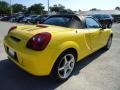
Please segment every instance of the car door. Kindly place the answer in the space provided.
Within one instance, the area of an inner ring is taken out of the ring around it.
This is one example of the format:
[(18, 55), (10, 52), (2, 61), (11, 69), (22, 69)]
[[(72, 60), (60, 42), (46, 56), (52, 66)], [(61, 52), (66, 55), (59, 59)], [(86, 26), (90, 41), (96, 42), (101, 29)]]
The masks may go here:
[(79, 57), (81, 57), (78, 59), (81, 59), (86, 56), (90, 54), (91, 53), (91, 49), (85, 40), (85, 39), (84, 35), (85, 31), (83, 28), (83, 24), (81, 20), (79, 18), (75, 17), (74, 16), (69, 25), (69, 27), (74, 29), (75, 33), (76, 34), (74, 34), (76, 38), (75, 37), (75, 42), (78, 44), (79, 48), (79, 50), (78, 50), (80, 53)]
[(94, 51), (100, 48), (101, 46), (102, 48), (102, 42), (101, 38), (105, 37), (104, 36), (103, 32), (105, 31), (101, 30), (101, 28), (99, 24), (100, 23), (96, 23), (98, 22), (91, 17), (87, 17), (85, 20), (86, 27), (85, 32), (86, 32), (85, 35), (86, 41), (89, 45), (90, 43), (90, 48)]

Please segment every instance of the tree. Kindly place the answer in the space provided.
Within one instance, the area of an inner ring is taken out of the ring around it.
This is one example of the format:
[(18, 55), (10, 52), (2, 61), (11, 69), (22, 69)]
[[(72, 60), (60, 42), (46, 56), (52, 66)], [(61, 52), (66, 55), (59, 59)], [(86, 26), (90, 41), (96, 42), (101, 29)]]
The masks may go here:
[(59, 9), (57, 5), (56, 4), (52, 7), (51, 5), (50, 10), (52, 12), (59, 12)]
[(83, 11), (79, 9), (78, 11), (80, 12)]
[(120, 7), (117, 6), (115, 9), (115, 10), (119, 10), (120, 12)]
[(66, 7), (60, 4), (58, 4), (59, 11), (65, 11), (66, 9), (64, 8)]
[(32, 14), (43, 14), (44, 10), (44, 8), (43, 4), (39, 3), (40, 4), (35, 4), (28, 8), (28, 12)]
[(89, 10), (92, 11), (97, 11), (101, 9), (93, 8)]
[(64, 6), (60, 4), (56, 5), (56, 4), (52, 6), (51, 5), (50, 10), (51, 12), (55, 12), (61, 14), (72, 14), (74, 12), (70, 9), (65, 9), (65, 6)]
[(70, 9), (66, 9), (68, 14), (74, 14), (74, 12)]
[(50, 11), (53, 12), (60, 12), (65, 10), (65, 7), (62, 5), (60, 4), (56, 5), (56, 4), (52, 6), (54, 7), (50, 7)]
[(21, 12), (25, 12), (26, 10), (26, 6), (24, 6), (21, 4), (14, 4), (13, 6), (12, 4), (13, 12), (16, 13)]
[(0, 1), (0, 14), (10, 14), (10, 8), (8, 3), (4, 1)]

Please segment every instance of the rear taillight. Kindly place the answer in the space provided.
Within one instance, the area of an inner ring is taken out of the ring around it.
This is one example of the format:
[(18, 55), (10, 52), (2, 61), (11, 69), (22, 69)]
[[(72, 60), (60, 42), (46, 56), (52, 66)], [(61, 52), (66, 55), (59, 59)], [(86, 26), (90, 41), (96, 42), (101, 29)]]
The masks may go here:
[(47, 32), (44, 32), (37, 34), (34, 36), (28, 41), (26, 47), (27, 45), (27, 49), (28, 48), (39, 51), (45, 49), (47, 46), (51, 38), (51, 34)]
[(8, 32), (8, 33), (13, 30), (17, 28), (17, 26), (14, 26), (10, 28)]

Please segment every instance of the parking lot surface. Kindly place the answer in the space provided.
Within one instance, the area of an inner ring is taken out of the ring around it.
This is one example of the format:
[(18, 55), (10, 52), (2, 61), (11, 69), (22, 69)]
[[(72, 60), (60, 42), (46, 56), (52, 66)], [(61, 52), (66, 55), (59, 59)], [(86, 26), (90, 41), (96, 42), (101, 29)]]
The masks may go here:
[(4, 51), (3, 44), (3, 38), (7, 33), (8, 29), (12, 26), (17, 25), (19, 25), (14, 23), (0, 22), (0, 90), (54, 90), (52, 89), (61, 90), (120, 90), (120, 24), (114, 24), (112, 28), (114, 34), (113, 38), (113, 42), (110, 50), (106, 51), (100, 50), (82, 60), (76, 64), (75, 70), (72, 77), (70, 79), (63, 83), (57, 83), (48, 77), (39, 77), (33, 76), (27, 73), (8, 60), (6, 55)]

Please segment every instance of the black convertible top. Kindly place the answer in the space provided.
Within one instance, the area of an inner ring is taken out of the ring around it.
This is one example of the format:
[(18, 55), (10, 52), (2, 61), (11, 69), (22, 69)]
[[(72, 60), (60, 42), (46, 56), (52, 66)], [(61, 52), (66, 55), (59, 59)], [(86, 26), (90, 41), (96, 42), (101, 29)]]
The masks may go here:
[(47, 18), (52, 17), (76, 17), (80, 19), (80, 20), (87, 17), (91, 17), (94, 18), (91, 16), (84, 16), (77, 14), (65, 14), (61, 15), (52, 15)]

